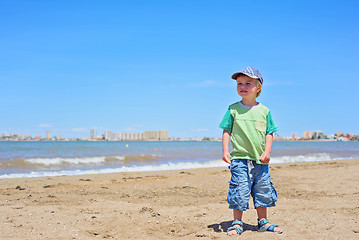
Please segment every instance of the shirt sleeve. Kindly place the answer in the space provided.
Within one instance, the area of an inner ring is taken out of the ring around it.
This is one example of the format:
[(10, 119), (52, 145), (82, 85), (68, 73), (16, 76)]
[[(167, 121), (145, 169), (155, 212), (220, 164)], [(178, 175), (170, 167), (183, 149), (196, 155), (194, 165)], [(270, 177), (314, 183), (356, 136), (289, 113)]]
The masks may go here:
[(266, 135), (273, 133), (278, 131), (278, 128), (273, 119), (270, 110), (269, 112), (266, 119), (267, 121), (266, 131)]
[(230, 109), (228, 109), (223, 118), (219, 126), (221, 128), (227, 131), (232, 131), (233, 122), (233, 118), (231, 114)]

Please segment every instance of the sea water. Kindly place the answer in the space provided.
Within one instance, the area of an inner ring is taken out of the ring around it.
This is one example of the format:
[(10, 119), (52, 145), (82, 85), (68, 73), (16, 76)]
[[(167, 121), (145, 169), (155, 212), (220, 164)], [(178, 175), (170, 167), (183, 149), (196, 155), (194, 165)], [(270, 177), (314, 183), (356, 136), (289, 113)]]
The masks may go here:
[[(38, 141), (36, 142), (0, 142), (0, 178), (10, 178), (90, 174), (103, 173), (169, 170), (214, 167), (225, 167), (226, 163), (222, 162), (222, 143), (211, 141), (119, 141), (115, 142), (97, 141), (77, 141), (73, 142), (53, 141)], [(271, 157), (271, 164), (293, 162), (326, 161), (350, 159), (359, 159), (359, 142), (323, 142), (301, 141), (274, 141)]]

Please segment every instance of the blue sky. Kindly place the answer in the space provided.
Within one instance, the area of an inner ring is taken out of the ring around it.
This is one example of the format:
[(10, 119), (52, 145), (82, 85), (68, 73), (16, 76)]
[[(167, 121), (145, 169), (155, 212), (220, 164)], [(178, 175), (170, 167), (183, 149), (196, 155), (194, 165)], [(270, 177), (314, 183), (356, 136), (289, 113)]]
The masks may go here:
[(90, 1), (13, 1), (1, 1), (0, 14), (0, 79), (1, 99), (0, 133), (20, 133), (45, 136), (45, 130), (51, 130), (53, 136), (61, 133), (63, 137), (78, 137), (89, 136), (91, 128), (97, 128), (99, 135), (107, 129), (117, 132), (141, 132), (148, 129), (168, 129), (171, 137), (222, 137), (218, 125), (229, 105), (240, 100), (231, 74), (247, 66), (252, 66), (260, 69), (264, 77), (263, 91), (258, 100), (269, 107), (279, 128), (278, 135), (285, 136), (294, 133), (301, 136), (304, 130), (323, 130), (327, 135), (338, 131), (359, 134), (358, 118), (359, 82), (359, 32), (358, 1), (155, 1)]

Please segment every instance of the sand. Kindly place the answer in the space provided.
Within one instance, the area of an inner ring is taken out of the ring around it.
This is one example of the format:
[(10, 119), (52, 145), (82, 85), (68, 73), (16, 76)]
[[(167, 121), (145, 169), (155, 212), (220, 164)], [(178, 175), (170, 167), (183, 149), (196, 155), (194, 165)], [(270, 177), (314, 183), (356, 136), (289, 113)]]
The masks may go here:
[[(0, 239), (157, 239), (233, 239), (225, 235), (232, 219), (232, 212), (228, 207), (226, 198), (230, 173), (226, 168), (201, 169), (153, 172), (103, 174), (93, 175), (13, 179), (0, 179), (0, 223)], [(251, 201), (251, 208), (244, 213), (244, 233), (238, 238), (256, 239), (359, 239), (359, 160), (336, 161), (271, 165), (272, 178), (278, 193), (277, 206), (268, 210), (269, 221), (280, 225), (284, 232), (282, 235), (267, 232), (263, 233), (257, 232), (256, 212)]]

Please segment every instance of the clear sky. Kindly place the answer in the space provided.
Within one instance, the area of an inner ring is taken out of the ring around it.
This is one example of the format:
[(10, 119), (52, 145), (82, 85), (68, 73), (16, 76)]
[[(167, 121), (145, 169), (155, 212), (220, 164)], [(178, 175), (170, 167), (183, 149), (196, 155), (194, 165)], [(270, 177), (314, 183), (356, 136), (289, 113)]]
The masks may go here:
[(259, 1), (255, 0), (213, 1), (209, 0), (153, 1), (88, 0), (78, 1), (1, 1), (0, 12), (0, 78), (1, 100), (0, 133), (20, 133), (45, 136), (45, 130), (51, 130), (52, 135), (60, 134), (64, 137), (77, 137), (90, 136), (90, 128), (97, 128), (100, 135), (107, 129), (116, 132), (141, 132), (145, 130), (168, 129), (171, 137), (221, 137), (222, 130), (217, 127), (229, 105), (240, 100), (236, 92), (235, 82), (229, 77), (235, 72), (249, 65), (260, 69), (264, 77), (263, 90), (258, 100), (270, 108), (273, 117), (279, 128), (278, 135), (285, 136), (294, 133), (301, 136), (304, 130), (322, 130), (326, 135), (338, 131), (359, 134), (359, 58), (359, 1), (302, 1)]

